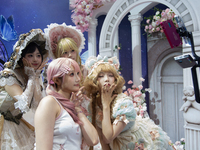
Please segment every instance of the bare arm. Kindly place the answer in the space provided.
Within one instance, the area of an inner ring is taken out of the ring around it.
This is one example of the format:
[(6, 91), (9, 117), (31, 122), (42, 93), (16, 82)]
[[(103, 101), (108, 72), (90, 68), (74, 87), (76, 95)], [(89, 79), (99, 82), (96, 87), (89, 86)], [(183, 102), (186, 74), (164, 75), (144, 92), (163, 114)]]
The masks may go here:
[(97, 144), (98, 144), (99, 141), (98, 136), (97, 130), (95, 128), (87, 118), (82, 112), (81, 109), (76, 107), (77, 113), (78, 111), (78, 116), (80, 120), (80, 121), (84, 124), (80, 125), (83, 137), (85, 141), (89, 146), (93, 146)]
[(36, 143), (36, 149), (39, 150), (48, 150), (52, 149), (53, 145), (53, 139), (54, 127), (56, 118), (60, 112), (61, 110), (59, 105), (51, 96), (47, 96), (41, 100), (35, 114), (35, 125)]
[(103, 138), (106, 143), (109, 143), (115, 139), (121, 132), (125, 127), (126, 125), (126, 123), (120, 121), (117, 125), (115, 125), (111, 124), (110, 111), (110, 105), (111, 101), (118, 95), (112, 95), (114, 88), (115, 90), (116, 85), (112, 84), (114, 85), (108, 86), (106, 86), (102, 87), (101, 94), (103, 109), (103, 115), (102, 126), (102, 130)]
[(88, 119), (83, 113), (80, 107), (83, 100), (85, 96), (83, 93), (83, 91), (84, 87), (81, 87), (77, 93), (72, 93), (70, 100), (71, 99), (75, 105), (75, 108), (77, 113), (80, 120), (80, 121), (84, 124), (80, 125), (83, 137), (85, 141), (89, 146), (93, 146), (97, 144), (98, 144), (99, 140), (98, 138), (98, 134), (95, 128)]
[(97, 126), (96, 128), (98, 133), (101, 145), (103, 150), (111, 150), (109, 144), (107, 144), (104, 140), (102, 132), (102, 129)]

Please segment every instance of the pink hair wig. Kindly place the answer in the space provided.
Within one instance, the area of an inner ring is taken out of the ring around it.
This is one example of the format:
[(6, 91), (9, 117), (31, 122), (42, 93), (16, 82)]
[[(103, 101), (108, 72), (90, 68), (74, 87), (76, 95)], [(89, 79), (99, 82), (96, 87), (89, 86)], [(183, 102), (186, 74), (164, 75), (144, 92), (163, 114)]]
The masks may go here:
[(80, 73), (80, 77), (81, 76), (81, 72), (79, 66), (77, 62), (69, 58), (58, 58), (54, 60), (49, 64), (47, 71), (47, 75), (48, 85), (46, 91), (47, 94), (50, 95), (51, 95), (57, 99), (61, 104), (64, 108), (70, 115), (76, 123), (81, 124), (81, 122), (78, 117), (75, 110), (75, 106), (73, 102), (70, 102), (70, 100), (65, 98), (65, 97), (58, 93), (55, 89), (55, 84), (52, 84), (52, 81), (54, 77), (61, 77), (63, 80), (64, 75), (69, 73), (70, 70), (68, 69), (72, 66), (73, 67), (75, 71)]

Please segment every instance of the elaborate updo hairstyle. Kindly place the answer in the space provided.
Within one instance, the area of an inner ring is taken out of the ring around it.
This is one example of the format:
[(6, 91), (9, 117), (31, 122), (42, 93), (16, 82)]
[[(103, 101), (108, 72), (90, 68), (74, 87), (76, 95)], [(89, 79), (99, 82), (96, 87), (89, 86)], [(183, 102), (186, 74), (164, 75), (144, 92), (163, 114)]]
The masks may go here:
[(57, 99), (67, 112), (68, 112), (75, 122), (81, 124), (80, 120), (78, 118), (75, 110), (75, 106), (73, 102), (72, 102), (68, 99), (67, 99), (62, 95), (57, 92), (57, 87), (56, 83), (53, 82), (53, 78), (58, 77), (56, 78), (61, 78), (63, 81), (63, 77), (70, 72), (72, 66), (74, 68), (75, 72), (79, 72), (79, 77), (81, 77), (81, 72), (78, 64), (76, 61), (69, 58), (56, 58), (58, 59), (54, 59), (49, 65), (47, 71), (47, 75), (48, 85), (46, 91), (47, 94), (50, 95), (51, 95)]

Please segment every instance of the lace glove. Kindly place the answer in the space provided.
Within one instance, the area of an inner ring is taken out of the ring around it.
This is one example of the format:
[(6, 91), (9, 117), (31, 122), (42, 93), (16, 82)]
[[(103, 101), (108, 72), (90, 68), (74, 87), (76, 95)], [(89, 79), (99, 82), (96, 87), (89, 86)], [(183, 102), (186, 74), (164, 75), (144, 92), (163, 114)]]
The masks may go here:
[(29, 107), (32, 99), (33, 97), (33, 93), (35, 86), (35, 80), (36, 74), (37, 74), (33, 68), (29, 67), (24, 66), (26, 67), (24, 67), (25, 71), (25, 72), (28, 76), (28, 80), (26, 88), (24, 92), (20, 95), (17, 95), (13, 97), (18, 100), (18, 101), (14, 103), (15, 109), (19, 108), (23, 113), (29, 111)]

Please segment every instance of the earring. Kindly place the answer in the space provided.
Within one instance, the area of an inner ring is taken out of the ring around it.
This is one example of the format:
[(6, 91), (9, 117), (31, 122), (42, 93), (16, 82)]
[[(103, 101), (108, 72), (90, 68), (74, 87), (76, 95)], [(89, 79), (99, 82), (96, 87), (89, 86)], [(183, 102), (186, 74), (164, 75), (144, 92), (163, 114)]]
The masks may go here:
[(100, 96), (99, 92), (97, 92), (96, 97), (97, 98), (101, 97)]

